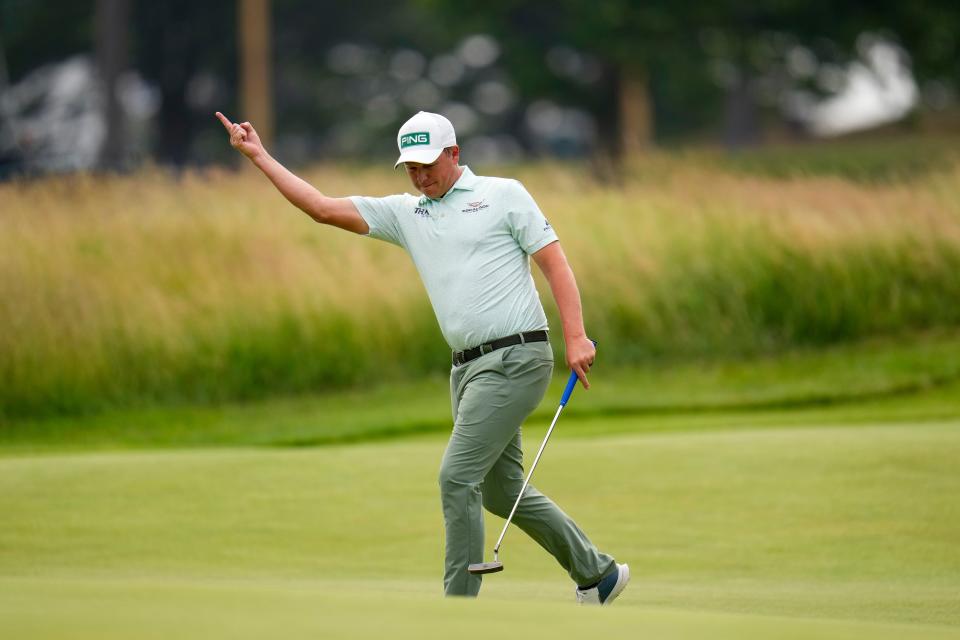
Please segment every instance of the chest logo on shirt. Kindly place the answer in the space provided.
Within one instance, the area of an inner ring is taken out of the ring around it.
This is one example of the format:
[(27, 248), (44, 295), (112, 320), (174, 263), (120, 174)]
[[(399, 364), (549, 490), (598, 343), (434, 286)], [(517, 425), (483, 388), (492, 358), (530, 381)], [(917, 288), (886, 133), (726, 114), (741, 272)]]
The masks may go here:
[(428, 209), (419, 207), (415, 207), (414, 210), (415, 215), (419, 216), (420, 217), (430, 217), (430, 215)]
[(468, 208), (462, 210), (463, 213), (475, 213), (487, 208), (489, 208), (490, 205), (485, 202), (485, 200), (474, 202), (467, 202)]

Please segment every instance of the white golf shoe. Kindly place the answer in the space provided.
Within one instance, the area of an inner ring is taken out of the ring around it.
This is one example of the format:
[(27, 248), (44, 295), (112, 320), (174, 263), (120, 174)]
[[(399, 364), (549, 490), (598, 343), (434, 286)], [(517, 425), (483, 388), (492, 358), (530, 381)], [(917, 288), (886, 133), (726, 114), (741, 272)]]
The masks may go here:
[(593, 587), (585, 590), (575, 588), (577, 603), (581, 605), (609, 605), (617, 598), (627, 585), (630, 579), (629, 565), (625, 564), (618, 564), (616, 572), (612, 573)]

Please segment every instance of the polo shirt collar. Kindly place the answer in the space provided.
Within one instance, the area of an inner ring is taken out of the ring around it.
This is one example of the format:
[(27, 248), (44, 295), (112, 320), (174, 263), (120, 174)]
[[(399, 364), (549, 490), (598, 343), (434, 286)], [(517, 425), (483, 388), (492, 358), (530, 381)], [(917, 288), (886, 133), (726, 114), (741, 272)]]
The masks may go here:
[(439, 201), (451, 193), (456, 190), (473, 191), (478, 179), (468, 166), (464, 165), (460, 176), (447, 193), (442, 197), (435, 200), (425, 195), (421, 196), (420, 201), (421, 205), (427, 201)]
[(460, 176), (451, 188), (451, 191), (456, 190), (473, 190), (474, 187), (477, 181), (477, 177), (473, 173), (468, 166), (465, 165)]

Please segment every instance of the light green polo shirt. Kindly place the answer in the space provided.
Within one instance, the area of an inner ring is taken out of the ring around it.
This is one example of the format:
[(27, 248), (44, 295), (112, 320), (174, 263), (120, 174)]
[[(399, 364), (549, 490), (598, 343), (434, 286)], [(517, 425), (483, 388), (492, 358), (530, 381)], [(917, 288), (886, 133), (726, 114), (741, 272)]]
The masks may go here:
[(558, 238), (533, 199), (517, 180), (475, 175), (465, 166), (461, 176), (450, 190), (440, 199), (404, 194), (379, 198), (355, 196), (350, 198), (370, 228), (369, 236), (401, 246), (410, 254), (423, 281), (444, 337), (453, 350), (463, 350), (502, 337), (525, 331), (547, 329), (547, 321), (531, 274), (529, 256)]

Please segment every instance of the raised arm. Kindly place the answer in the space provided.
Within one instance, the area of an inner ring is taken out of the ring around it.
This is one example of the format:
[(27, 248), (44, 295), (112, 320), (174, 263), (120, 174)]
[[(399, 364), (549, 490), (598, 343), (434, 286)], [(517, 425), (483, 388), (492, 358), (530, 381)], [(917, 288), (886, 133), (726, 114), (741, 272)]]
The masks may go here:
[(360, 234), (368, 234), (369, 228), (351, 200), (326, 196), (308, 183), (292, 173), (266, 152), (253, 126), (249, 122), (233, 123), (220, 112), (216, 112), (216, 116), (221, 122), (230, 136), (230, 144), (245, 156), (266, 175), (285, 198), (316, 221)]
[(595, 347), (587, 337), (584, 329), (580, 296), (574, 275), (563, 252), (559, 242), (552, 242), (532, 255), (533, 259), (544, 274), (550, 286), (559, 310), (565, 342), (565, 354), (568, 367), (576, 372), (585, 389), (589, 389), (589, 383), (586, 375), (589, 371), (595, 357)]

